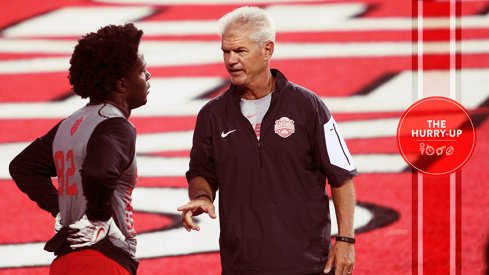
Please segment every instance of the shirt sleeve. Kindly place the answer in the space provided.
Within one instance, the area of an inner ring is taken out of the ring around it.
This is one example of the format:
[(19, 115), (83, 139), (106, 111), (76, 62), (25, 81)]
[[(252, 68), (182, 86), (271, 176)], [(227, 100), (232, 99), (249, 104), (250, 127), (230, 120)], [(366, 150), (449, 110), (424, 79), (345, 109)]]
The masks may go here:
[(55, 135), (59, 125), (59, 123), (49, 131), (46, 135), (39, 138), (34, 141), (29, 145), (10, 162), (9, 169), (10, 175), (20, 190), (27, 195), (30, 199), (38, 204), (40, 208), (49, 212), (55, 217), (59, 211), (58, 192), (51, 179), (56, 176), (56, 170), (53, 158), (52, 150), (52, 146)]
[(319, 164), (321, 171), (326, 175), (328, 182), (331, 186), (339, 186), (347, 180), (352, 178), (358, 174), (354, 163), (345, 141), (335, 120), (322, 100), (316, 97), (315, 108), (314, 107), (315, 115), (314, 135), (315, 141), (315, 147), (314, 154), (315, 162)]
[(95, 129), (87, 145), (87, 153), (81, 171), (83, 190), (85, 196), (87, 200), (87, 210), (86, 212), (88, 219), (106, 221), (111, 217), (112, 213), (111, 199), (122, 174), (131, 164), (135, 155), (136, 130), (125, 118), (110, 118), (100, 123)]
[(186, 173), (186, 177), (188, 182), (192, 179), (198, 176), (205, 178), (209, 183), (214, 193), (214, 198), (219, 185), (216, 176), (215, 171), (214, 154), (211, 129), (212, 129), (207, 107), (206, 105), (198, 114), (193, 139), (193, 143), (190, 155), (189, 169)]

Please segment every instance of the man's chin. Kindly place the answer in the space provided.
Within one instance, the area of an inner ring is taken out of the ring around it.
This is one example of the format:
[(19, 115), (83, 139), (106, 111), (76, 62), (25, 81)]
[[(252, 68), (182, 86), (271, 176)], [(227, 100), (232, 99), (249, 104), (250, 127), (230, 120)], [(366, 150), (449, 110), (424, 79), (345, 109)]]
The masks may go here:
[(145, 99), (143, 100), (137, 104), (132, 107), (131, 109), (136, 109), (142, 106), (146, 105), (147, 101), (147, 99)]
[(240, 77), (233, 77), (231, 76), (230, 80), (233, 85), (240, 86), (244, 84), (244, 79)]

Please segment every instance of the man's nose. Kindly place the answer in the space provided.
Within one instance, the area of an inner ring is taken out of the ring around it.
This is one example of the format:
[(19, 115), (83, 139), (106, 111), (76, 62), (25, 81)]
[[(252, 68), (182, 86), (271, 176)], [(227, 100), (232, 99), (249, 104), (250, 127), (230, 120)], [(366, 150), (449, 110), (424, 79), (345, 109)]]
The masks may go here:
[(231, 64), (235, 64), (239, 62), (238, 54), (232, 51), (231, 51), (229, 55), (228, 63)]

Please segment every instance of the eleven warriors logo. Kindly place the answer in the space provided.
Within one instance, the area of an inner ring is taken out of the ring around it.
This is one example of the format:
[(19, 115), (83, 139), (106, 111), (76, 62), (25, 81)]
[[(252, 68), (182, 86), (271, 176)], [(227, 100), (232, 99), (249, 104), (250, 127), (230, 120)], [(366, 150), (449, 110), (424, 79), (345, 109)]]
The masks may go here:
[(455, 151), (455, 148), (452, 146), (444, 146), (436, 147), (436, 150), (435, 147), (422, 143), (420, 145), (420, 151), (421, 155), (431, 156), (435, 155), (437, 156), (444, 155), (448, 156), (452, 155)]
[(283, 117), (275, 121), (274, 132), (283, 138), (287, 138), (295, 132), (295, 128), (294, 121), (286, 117)]

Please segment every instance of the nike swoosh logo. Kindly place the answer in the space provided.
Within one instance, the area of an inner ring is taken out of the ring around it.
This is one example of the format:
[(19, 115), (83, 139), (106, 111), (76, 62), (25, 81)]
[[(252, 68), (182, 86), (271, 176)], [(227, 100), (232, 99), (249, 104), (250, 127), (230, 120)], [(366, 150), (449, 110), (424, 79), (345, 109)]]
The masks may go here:
[(95, 240), (98, 239), (99, 235), (106, 230), (103, 228), (99, 228), (99, 229), (96, 234)]
[(234, 129), (234, 130), (229, 131), (225, 133), (224, 134), (224, 130), (221, 134), (221, 137), (224, 138), (228, 136), (230, 134), (236, 131), (238, 129)]

